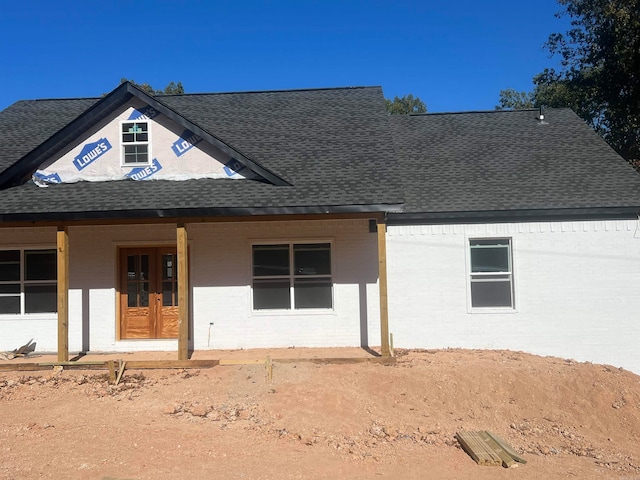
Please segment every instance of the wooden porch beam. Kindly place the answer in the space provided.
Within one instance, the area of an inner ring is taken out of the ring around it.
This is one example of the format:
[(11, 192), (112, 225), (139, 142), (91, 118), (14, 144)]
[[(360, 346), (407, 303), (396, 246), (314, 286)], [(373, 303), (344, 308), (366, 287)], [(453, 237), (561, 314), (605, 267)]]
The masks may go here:
[(188, 236), (185, 224), (177, 224), (177, 251), (178, 275), (178, 360), (188, 360), (189, 354), (188, 350), (189, 334), (189, 283), (188, 266), (189, 262), (188, 253)]
[(68, 341), (69, 335), (69, 307), (68, 303), (69, 277), (69, 242), (68, 231), (66, 227), (58, 227), (57, 234), (57, 305), (58, 327), (58, 346), (57, 353), (59, 362), (65, 362), (69, 360), (69, 345)]
[(387, 272), (386, 251), (386, 223), (384, 218), (377, 220), (378, 250), (379, 282), (380, 312), (381, 351), (382, 357), (389, 357), (390, 355), (388, 316)]

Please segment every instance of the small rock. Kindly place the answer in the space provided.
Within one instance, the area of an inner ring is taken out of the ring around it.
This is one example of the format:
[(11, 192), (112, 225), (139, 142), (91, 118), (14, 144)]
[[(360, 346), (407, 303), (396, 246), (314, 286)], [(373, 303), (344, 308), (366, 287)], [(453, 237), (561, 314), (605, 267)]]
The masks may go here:
[(196, 405), (191, 408), (191, 414), (195, 416), (202, 417), (206, 416), (207, 414), (207, 410), (205, 406), (203, 405)]
[(178, 412), (178, 407), (175, 405), (170, 405), (165, 407), (164, 408), (162, 412), (164, 414), (172, 415)]

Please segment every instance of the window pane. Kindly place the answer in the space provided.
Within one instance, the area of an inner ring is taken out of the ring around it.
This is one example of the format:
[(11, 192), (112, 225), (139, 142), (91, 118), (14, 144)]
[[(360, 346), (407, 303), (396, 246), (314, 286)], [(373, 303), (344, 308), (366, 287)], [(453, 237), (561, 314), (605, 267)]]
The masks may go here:
[(57, 276), (57, 259), (55, 250), (40, 250), (38, 251), (25, 251), (25, 280), (56, 280)]
[(495, 240), (471, 240), (471, 272), (510, 272), (510, 248), (508, 239), (497, 239)]
[(290, 286), (288, 280), (270, 279), (254, 280), (253, 290), (254, 310), (269, 309), (290, 309), (291, 302), (290, 295)]
[(500, 280), (483, 280), (479, 281), (472, 281), (471, 285), (472, 307), (512, 307), (512, 290), (510, 281)]
[(4, 284), (0, 285), (0, 294), (19, 294), (20, 292), (20, 284)]
[(124, 148), (124, 164), (148, 163), (148, 149), (147, 145), (125, 145)]
[(12, 250), (10, 251), (0, 251), (0, 281), (20, 281), (20, 251), (16, 250)]
[(259, 246), (257, 245), (253, 247), (253, 276), (267, 276), (290, 275), (289, 262), (289, 249), (288, 245), (271, 245)]
[(314, 275), (331, 274), (330, 244), (324, 244), (306, 244), (294, 245), (294, 262), (296, 275)]
[(0, 314), (20, 314), (20, 296), (0, 296)]
[(294, 293), (296, 309), (315, 308), (332, 308), (332, 283), (330, 279), (296, 279)]
[(25, 285), (25, 313), (32, 313), (57, 312), (57, 286), (51, 284), (49, 285)]

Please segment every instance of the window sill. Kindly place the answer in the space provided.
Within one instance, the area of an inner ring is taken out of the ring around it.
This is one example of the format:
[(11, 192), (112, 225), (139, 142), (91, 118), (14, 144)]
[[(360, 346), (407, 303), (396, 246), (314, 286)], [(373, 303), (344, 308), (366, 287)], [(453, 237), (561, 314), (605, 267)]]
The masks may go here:
[(0, 313), (0, 321), (9, 320), (57, 320), (57, 312), (50, 312), (48, 313), (27, 313), (23, 314), (15, 313), (17, 314), (4, 313)]
[(332, 315), (336, 315), (336, 309), (300, 309), (296, 310), (284, 309), (277, 309), (271, 310), (263, 309), (261, 310), (252, 310), (251, 313), (252, 316), (308, 316)]
[(508, 307), (476, 307), (474, 308), (469, 308), (468, 313), (473, 315), (482, 314), (515, 314), (519, 312), (516, 308)]

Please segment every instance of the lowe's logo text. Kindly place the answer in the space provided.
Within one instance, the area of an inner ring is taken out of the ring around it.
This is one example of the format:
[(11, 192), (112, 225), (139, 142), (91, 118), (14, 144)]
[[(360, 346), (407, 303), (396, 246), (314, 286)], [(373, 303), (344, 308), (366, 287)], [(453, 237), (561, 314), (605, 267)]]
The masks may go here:
[(60, 177), (58, 173), (53, 173), (46, 175), (40, 172), (35, 172), (34, 175), (36, 178), (44, 182), (49, 183), (62, 183), (61, 177)]
[(105, 153), (113, 147), (106, 138), (102, 138), (95, 142), (86, 144), (78, 155), (74, 158), (73, 163), (79, 172), (102, 156)]
[(172, 149), (178, 158), (181, 156), (202, 140), (202, 138), (189, 130), (185, 130), (181, 135), (177, 141), (172, 144)]
[(151, 165), (144, 167), (134, 168), (125, 176), (134, 180), (144, 180), (151, 176), (163, 168), (156, 158), (154, 158)]
[(224, 172), (228, 175), (226, 176), (232, 176), (238, 173), (247, 167), (244, 165), (237, 160), (233, 158), (232, 158), (225, 164), (224, 168)]
[(148, 120), (152, 119), (157, 116), (159, 112), (151, 106), (146, 107), (141, 109), (134, 109), (130, 116), (129, 116), (128, 120)]

